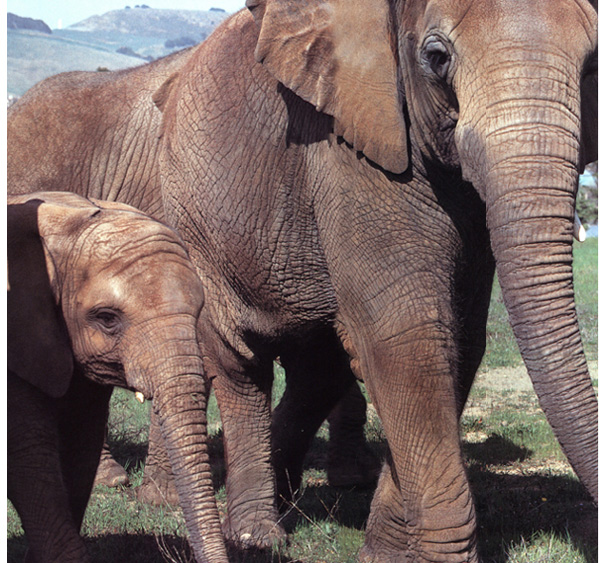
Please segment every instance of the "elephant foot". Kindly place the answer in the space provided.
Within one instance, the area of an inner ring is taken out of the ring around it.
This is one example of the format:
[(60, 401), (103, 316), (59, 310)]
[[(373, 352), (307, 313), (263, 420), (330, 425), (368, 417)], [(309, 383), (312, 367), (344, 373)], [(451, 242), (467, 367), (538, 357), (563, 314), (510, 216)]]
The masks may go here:
[(399, 545), (396, 551), (388, 548), (375, 549), (367, 544), (360, 549), (358, 559), (360, 563), (410, 563), (414, 561), (442, 561), (445, 563), (479, 563), (480, 560), (476, 552), (434, 553), (429, 553), (419, 552), (417, 553), (404, 551)]
[(153, 467), (146, 465), (143, 482), (136, 490), (137, 497), (140, 502), (157, 505), (179, 505), (179, 497), (175, 485), (173, 476)]
[(368, 546), (364, 545), (359, 552), (359, 563), (375, 563), (375, 556), (373, 550)]
[(100, 484), (108, 487), (129, 486), (129, 479), (125, 470), (111, 455), (107, 449), (103, 449), (99, 465), (96, 474), (94, 482), (94, 486)]
[(226, 540), (238, 547), (245, 550), (252, 549), (257, 549), (261, 550), (275, 548), (273, 547), (284, 545), (288, 539), (287, 534), (279, 522), (272, 520), (263, 520), (259, 522), (253, 522), (248, 525), (245, 524), (234, 526), (228, 516), (223, 523), (223, 532)]
[(327, 464), (327, 471), (328, 481), (331, 486), (338, 487), (366, 487), (375, 484), (380, 474), (382, 465), (380, 460), (376, 457), (368, 447), (365, 445), (357, 450), (352, 448), (348, 451), (342, 452), (331, 452), (328, 457)]

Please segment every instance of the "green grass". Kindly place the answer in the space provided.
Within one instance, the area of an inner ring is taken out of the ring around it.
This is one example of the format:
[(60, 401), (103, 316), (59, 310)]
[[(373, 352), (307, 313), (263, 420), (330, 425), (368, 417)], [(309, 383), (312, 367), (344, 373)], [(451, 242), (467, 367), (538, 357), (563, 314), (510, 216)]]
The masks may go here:
[[(523, 369), (497, 287), (494, 292), (490, 315), (487, 358), (475, 383), (462, 420), (463, 450), (476, 506), (479, 526), (479, 548), (484, 563), (590, 563), (597, 561), (597, 512), (567, 463), (543, 415)], [(149, 404), (140, 405), (128, 391), (115, 390), (111, 405), (109, 441), (114, 455), (127, 469), (132, 483), (128, 488), (112, 489), (97, 487), (93, 492), (82, 530), (93, 560), (102, 563), (121, 561), (159, 562), (164, 561), (191, 562), (183, 518), (179, 508), (156, 508), (138, 503), (134, 489), (141, 483), (147, 444)], [(325, 423), (307, 457), (300, 499), (283, 521), (290, 533), (289, 545), (267, 553), (231, 552), (231, 560), (246, 563), (298, 562), (309, 563), (357, 563), (374, 487), (362, 489), (336, 489), (328, 485), (324, 466), (328, 431)], [(595, 238), (575, 247), (575, 289), (583, 339), (589, 360), (597, 360), (597, 242)], [(219, 509), (225, 511), (223, 446), (218, 409), (212, 397), (208, 409), (210, 448)], [(15, 510), (8, 505), (8, 562), (22, 561), (26, 543)], [(385, 452), (384, 432), (374, 409), (369, 408), (365, 433), (372, 449), (381, 459)], [(278, 401), (284, 390), (284, 371), (275, 365), (274, 403)]]
[(597, 360), (598, 346), (597, 330), (598, 292), (598, 238), (593, 238), (581, 243), (574, 243), (574, 275), (575, 293), (579, 322), (586, 355), (589, 360)]

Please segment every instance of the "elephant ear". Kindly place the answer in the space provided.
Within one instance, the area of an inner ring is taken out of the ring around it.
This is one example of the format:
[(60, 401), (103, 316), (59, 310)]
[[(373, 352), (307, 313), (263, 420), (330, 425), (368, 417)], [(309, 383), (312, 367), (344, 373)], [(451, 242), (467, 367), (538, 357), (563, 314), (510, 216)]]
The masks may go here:
[(153, 95), (152, 98), (153, 102), (158, 109), (163, 112), (167, 102), (174, 88), (178, 81), (180, 74), (177, 72), (170, 76), (159, 88)]
[(65, 394), (70, 384), (73, 373), (73, 359), (69, 336), (60, 310), (56, 302), (48, 272), (47, 260), (38, 226), (38, 213), (43, 201), (34, 199), (24, 203), (9, 204), (7, 209), (8, 269), (7, 319), (8, 331), (7, 357), (9, 370), (52, 397), (57, 398)]
[(399, 75), (397, 51), (394, 47), (397, 43), (387, 0), (247, 0), (246, 4), (260, 28), (255, 57), (285, 86), (323, 112), (335, 117), (335, 134), (342, 136), (349, 144), (388, 171), (401, 174), (408, 167), (408, 145)]

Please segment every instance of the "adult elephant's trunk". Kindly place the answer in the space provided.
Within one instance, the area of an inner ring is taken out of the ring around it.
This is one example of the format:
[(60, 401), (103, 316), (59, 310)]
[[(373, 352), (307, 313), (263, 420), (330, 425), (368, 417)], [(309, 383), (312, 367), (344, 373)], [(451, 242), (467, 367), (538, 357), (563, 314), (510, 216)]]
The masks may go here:
[[(597, 501), (597, 402), (586, 363), (575, 309), (572, 268), (573, 225), (577, 175), (579, 124), (579, 102), (570, 91), (560, 100), (541, 99), (538, 95), (557, 91), (555, 77), (536, 81), (516, 76), (503, 98), (488, 104), (486, 118), (480, 121), (488, 124), (483, 136), (484, 155), (479, 164), (479, 188), (487, 206), (487, 221), (500, 284), (512, 327), (540, 403), (561, 446), (576, 473)], [(518, 84), (526, 85), (518, 92)]]
[(575, 308), (572, 275), (572, 216), (573, 202), (550, 205), (548, 200), (560, 200), (560, 196), (546, 194), (555, 188), (548, 187), (513, 196), (509, 202), (495, 204), (500, 209), (490, 209), (488, 215), (493, 250), (497, 263), (497, 272), (512, 327), (525, 363), (542, 407), (568, 460), (593, 497), (597, 500), (597, 403), (584, 355)]
[(175, 344), (176, 350), (166, 350), (157, 345), (155, 352), (163, 361), (151, 369), (156, 378), (148, 385), (153, 398), (153, 407), (159, 422), (175, 478), (176, 485), (188, 530), (190, 542), (197, 562), (224, 563), (228, 561), (221, 529), (210, 470), (207, 442), (207, 427), (206, 414), (207, 396), (202, 366), (194, 330), (186, 330), (179, 325), (179, 334), (190, 332)]

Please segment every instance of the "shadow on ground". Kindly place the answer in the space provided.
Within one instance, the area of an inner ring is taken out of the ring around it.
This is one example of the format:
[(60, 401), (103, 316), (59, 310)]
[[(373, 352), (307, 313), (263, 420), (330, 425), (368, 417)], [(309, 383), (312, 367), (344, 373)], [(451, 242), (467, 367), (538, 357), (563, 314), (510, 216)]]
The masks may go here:
[[(157, 537), (147, 534), (126, 535), (122, 534), (108, 534), (93, 538), (85, 538), (85, 542), (92, 561), (100, 563), (118, 562), (162, 563), (170, 560), (172, 561), (189, 562), (193, 561), (187, 540), (172, 536), (163, 536)], [(9, 563), (22, 563), (26, 549), (26, 542), (23, 536), (9, 539), (7, 543)]]
[[(597, 510), (587, 492), (577, 480), (568, 476), (556, 476), (536, 470), (527, 475), (524, 462), (532, 456), (531, 450), (519, 446), (499, 436), (493, 435), (482, 443), (465, 445), (464, 452), (476, 507), (479, 527), (479, 549), (483, 563), (507, 563), (511, 547), (531, 540), (541, 533), (553, 533), (571, 542), (586, 555), (587, 563), (597, 563)], [(368, 516), (370, 504), (375, 486), (365, 489), (337, 489), (324, 485), (306, 486), (298, 502), (295, 516), (287, 519), (292, 525), (290, 531), (306, 520), (321, 521), (332, 519), (341, 525), (364, 530)]]
[[(526, 463), (532, 452), (498, 436), (491, 436), (483, 443), (464, 445), (468, 473), (476, 505), (479, 527), (479, 548), (483, 563), (507, 563), (511, 547), (534, 539), (539, 533), (550, 532), (568, 540), (585, 553), (587, 563), (595, 563), (597, 559), (597, 511), (590, 497), (578, 481), (568, 476), (557, 476), (535, 470), (527, 474)], [(332, 522), (336, 525), (364, 531), (375, 485), (361, 488), (333, 488), (327, 484), (324, 471), (326, 462), (326, 441), (317, 439), (307, 459), (306, 469), (315, 472), (316, 478), (308, 479), (295, 506), (291, 508), (284, 522), (290, 533), (294, 533), (308, 522)], [(154, 535), (106, 535), (87, 540), (93, 562), (102, 563), (121, 561), (139, 561), (145, 563), (168, 561), (192, 561), (187, 543), (179, 537), (159, 537), (163, 544), (160, 548)], [(246, 552), (228, 546), (232, 563), (302, 563), (298, 558), (291, 559), (279, 552), (267, 551)], [(220, 487), (224, 481), (224, 470), (222, 436), (218, 435), (209, 439), (216, 487)], [(16, 563), (23, 560), (26, 540), (21, 536), (8, 540), (8, 561)], [(376, 455), (382, 456), (385, 448), (383, 442), (372, 445)], [(144, 452), (138, 449), (139, 460), (143, 460)], [(164, 553), (176, 554), (169, 560)], [(114, 553), (120, 556), (115, 560)]]

